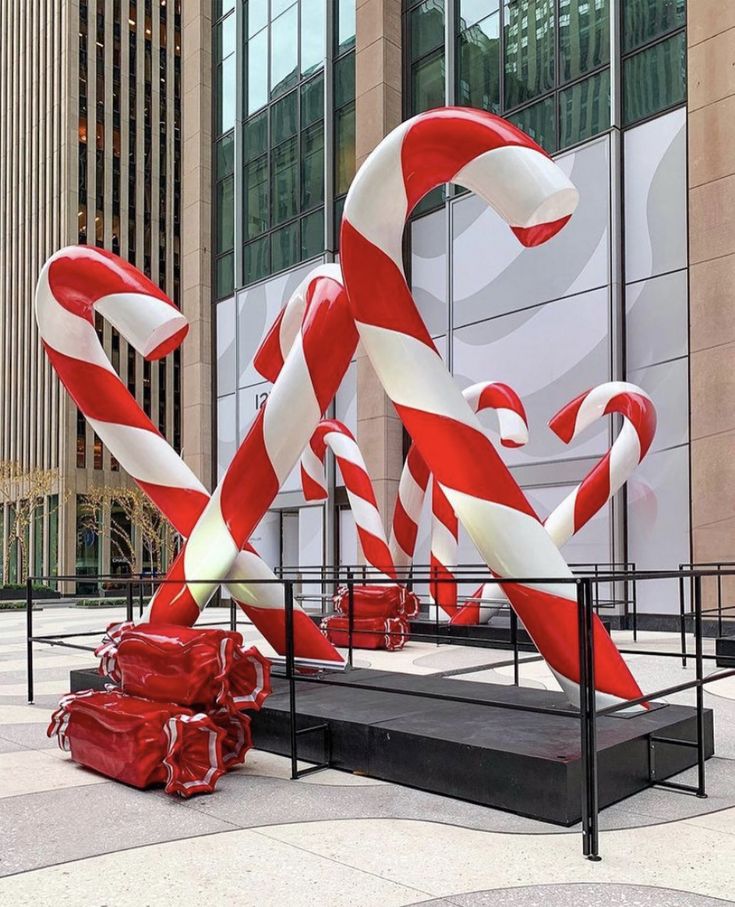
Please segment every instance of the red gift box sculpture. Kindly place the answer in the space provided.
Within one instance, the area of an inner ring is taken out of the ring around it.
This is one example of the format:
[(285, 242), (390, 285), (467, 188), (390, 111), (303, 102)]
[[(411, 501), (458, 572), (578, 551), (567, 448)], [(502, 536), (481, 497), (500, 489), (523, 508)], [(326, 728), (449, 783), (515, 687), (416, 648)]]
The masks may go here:
[(245, 649), (239, 632), (126, 623), (109, 627), (107, 640), (96, 650), (101, 659), (100, 672), (120, 686), (104, 692), (87, 691), (63, 697), (48, 729), (48, 736), (56, 735), (60, 746), (77, 762), (139, 789), (162, 783), (166, 792), (188, 797), (198, 793), (211, 793), (223, 773), (243, 762), (252, 742), (249, 717), (242, 710), (258, 710), (270, 692), (270, 664), (255, 648)]

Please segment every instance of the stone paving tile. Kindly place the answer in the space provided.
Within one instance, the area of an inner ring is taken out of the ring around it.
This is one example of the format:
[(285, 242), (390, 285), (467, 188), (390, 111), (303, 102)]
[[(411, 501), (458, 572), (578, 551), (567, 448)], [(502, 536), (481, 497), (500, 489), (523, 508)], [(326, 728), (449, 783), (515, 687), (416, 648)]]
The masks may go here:
[(691, 892), (638, 885), (602, 884), (590, 884), (576, 883), (572, 884), (528, 886), (483, 891), (454, 895), (447, 899), (418, 902), (410, 907), (502, 907), (590, 907), (594, 905), (619, 905), (623, 907), (720, 907), (734, 902), (695, 894)]
[(0, 812), (0, 876), (72, 860), (80, 860), (93, 855), (232, 829), (231, 824), (187, 807), (181, 800), (151, 791), (142, 792), (114, 782), (106, 781), (92, 785), (8, 798), (2, 801)]

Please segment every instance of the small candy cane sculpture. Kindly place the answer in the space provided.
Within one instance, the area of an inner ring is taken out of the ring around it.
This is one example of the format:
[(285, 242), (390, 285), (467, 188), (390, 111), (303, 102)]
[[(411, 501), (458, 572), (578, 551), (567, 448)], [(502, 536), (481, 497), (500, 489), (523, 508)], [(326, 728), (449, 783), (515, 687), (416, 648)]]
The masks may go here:
[(638, 386), (625, 382), (608, 382), (585, 392), (565, 406), (550, 420), (549, 426), (567, 445), (597, 419), (609, 414), (618, 413), (623, 416), (623, 427), (611, 448), (582, 481), (553, 511), (545, 521), (545, 528), (557, 546), (561, 547), (599, 511), (625, 483), (648, 452), (655, 435), (657, 420), (655, 407), (649, 396)]
[[(430, 584), (430, 596), (433, 602), (453, 618), (457, 613), (457, 586), (453, 571), (456, 562), (458, 549), (458, 521), (454, 511), (437, 483), (432, 481), (432, 525), (430, 563), (432, 577), (450, 581)], [(525, 445), (528, 439), (527, 417), (522, 402), (514, 390), (507, 385), (497, 382), (480, 382), (465, 389), (462, 395), (476, 413), (488, 409), (495, 410), (498, 418), (501, 443), (504, 447), (515, 448)], [(473, 594), (473, 598), (481, 598), (484, 594), (484, 585)], [(496, 597), (498, 590), (497, 585), (493, 591)]]
[(388, 580), (395, 580), (396, 572), (386, 539), (371, 480), (358, 445), (349, 429), (337, 420), (322, 420), (301, 457), (301, 482), (306, 500), (322, 500), (328, 497), (324, 464), (327, 446), (332, 450), (342, 475), (363, 553), (368, 564)]
[[(118, 461), (185, 538), (193, 535), (210, 500), (207, 491), (146, 416), (117, 375), (104, 352), (94, 326), (94, 311), (100, 312), (146, 359), (160, 358), (178, 346), (189, 328), (184, 317), (160, 290), (131, 265), (112, 254), (94, 247), (80, 246), (61, 250), (49, 259), (40, 276), (36, 296), (36, 318), (47, 355), (71, 397)], [(223, 578), (230, 577), (230, 592), (277, 651), (284, 652), (283, 587), (277, 583), (258, 583), (276, 577), (246, 540)], [(324, 318), (330, 318), (337, 298), (346, 322), (351, 326), (338, 271), (334, 266), (313, 271), (297, 292), (291, 311), (303, 310), (307, 296), (311, 302), (312, 318), (306, 322), (318, 330)], [(301, 657), (334, 662), (343, 660), (298, 606), (294, 614), (297, 641), (296, 652)], [(200, 611), (181, 597), (166, 607), (147, 610), (144, 621), (193, 624)], [(189, 565), (191, 579), (211, 577), (209, 552), (199, 549)], [(262, 360), (272, 357), (272, 341), (267, 341)], [(193, 584), (194, 601), (204, 601)]]
[[(535, 246), (553, 237), (566, 223), (577, 205), (577, 192), (558, 166), (520, 130), (490, 114), (468, 109), (449, 108), (430, 111), (400, 125), (381, 142), (358, 171), (346, 199), (341, 232), (341, 261), (349, 302), (363, 344), (378, 377), (427, 464), (491, 570), (500, 577), (544, 577), (548, 582), (505, 584), (504, 591), (571, 701), (579, 702), (579, 671), (576, 591), (574, 585), (554, 582), (554, 578), (571, 579), (571, 571), (450, 377), (417, 310), (403, 273), (402, 234), (409, 212), (427, 192), (449, 181), (470, 189), (492, 205), (524, 245)], [(598, 618), (594, 623), (597, 698), (600, 705), (640, 697), (640, 689)]]

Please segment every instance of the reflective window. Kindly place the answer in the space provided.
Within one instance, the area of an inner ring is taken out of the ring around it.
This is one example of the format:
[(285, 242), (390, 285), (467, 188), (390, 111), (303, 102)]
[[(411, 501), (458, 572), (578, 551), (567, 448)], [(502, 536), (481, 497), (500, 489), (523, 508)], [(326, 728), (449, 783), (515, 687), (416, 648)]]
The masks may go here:
[(326, 11), (324, 0), (302, 0), (301, 7), (301, 24), (300, 28), (301, 54), (300, 66), (302, 75), (307, 76), (314, 72), (323, 65), (325, 53), (326, 21)]
[(635, 49), (658, 37), (684, 26), (686, 15), (686, 0), (623, 0), (623, 50), (627, 52)]
[(445, 67), (444, 56), (443, 52), (414, 64), (412, 71), (412, 105), (414, 114), (436, 107), (445, 105)]
[(684, 32), (680, 33), (635, 54), (624, 61), (623, 76), (623, 119), (626, 124), (645, 118), (653, 114), (685, 101), (686, 97), (686, 44)]
[(268, 17), (268, 0), (247, 0), (245, 5), (246, 31), (249, 39), (267, 25)]
[(307, 126), (323, 117), (324, 109), (324, 79), (322, 74), (301, 86), (301, 123), (302, 127)]
[(515, 0), (504, 0), (505, 86), (505, 106), (511, 108), (554, 88), (555, 70), (554, 62), (555, 52), (555, 19), (554, 0), (528, 0), (522, 4)]
[(298, 6), (294, 5), (272, 22), (270, 30), (271, 34), (270, 94), (272, 98), (296, 84), (298, 77)]
[(483, 20), (475, 23), (466, 28), (460, 33), (458, 41), (458, 64), (459, 68), (457, 90), (459, 104), (498, 112), (500, 107), (499, 57), (500, 52), (499, 29), (499, 14), (495, 13)]
[(323, 249), (324, 225), (324, 210), (320, 209), (307, 215), (301, 219), (301, 258), (304, 259), (310, 258), (320, 254)]
[(268, 158), (264, 156), (247, 165), (245, 172), (246, 195), (245, 202), (246, 237), (253, 238), (267, 230), (269, 225), (268, 202)]
[(335, 2), (337, 15), (336, 42), (336, 54), (339, 55), (352, 49), (355, 45), (356, 24), (355, 7), (355, 0), (328, 0), (328, 2)]
[(559, 100), (560, 108), (559, 115), (560, 121), (559, 146), (563, 148), (594, 136), (608, 127), (610, 123), (610, 81), (609, 68), (566, 89), (560, 93)]
[(271, 107), (271, 144), (277, 145), (297, 132), (297, 108), (298, 94), (295, 90)]
[(409, 24), (410, 32), (409, 38), (411, 59), (416, 60), (444, 45), (444, 5), (443, 0), (424, 0), (417, 7), (410, 12)]
[(216, 205), (217, 218), (216, 229), (216, 250), (217, 254), (232, 250), (234, 243), (234, 178), (230, 176), (217, 184)]
[(215, 291), (218, 298), (232, 295), (234, 288), (234, 257), (231, 252), (217, 260), (215, 267)]
[(547, 151), (555, 151), (557, 146), (556, 137), (554, 97), (550, 97), (527, 107), (515, 114), (511, 114), (507, 118), (525, 132)]
[(559, 31), (560, 81), (568, 81), (605, 64), (609, 61), (610, 39), (609, 23), (610, 15), (608, 0), (559, 0)]
[(278, 230), (271, 234), (271, 266), (274, 273), (294, 265), (299, 259), (299, 223), (294, 222)]
[(268, 30), (263, 30), (247, 42), (247, 109), (249, 114), (254, 112), (266, 104), (268, 99)]
[(245, 284), (249, 284), (266, 276), (270, 271), (270, 239), (267, 235), (245, 245), (244, 254), (244, 280)]
[(271, 180), (273, 225), (279, 224), (297, 213), (298, 196), (297, 144), (294, 137), (275, 149), (272, 154), (272, 171)]
[(307, 210), (323, 203), (324, 197), (324, 132), (323, 125), (319, 122), (308, 128), (302, 133), (301, 148), (301, 196), (301, 210)]
[(244, 158), (246, 161), (266, 153), (268, 146), (268, 111), (262, 111), (247, 122), (244, 132)]
[(341, 195), (347, 192), (355, 171), (355, 108), (354, 103), (337, 112), (335, 127), (335, 195)]

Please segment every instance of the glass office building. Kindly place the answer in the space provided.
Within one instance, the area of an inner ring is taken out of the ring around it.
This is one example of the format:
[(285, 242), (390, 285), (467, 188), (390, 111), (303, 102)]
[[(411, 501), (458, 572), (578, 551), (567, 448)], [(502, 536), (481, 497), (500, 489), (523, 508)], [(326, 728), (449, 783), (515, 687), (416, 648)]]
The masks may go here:
[[(655, 400), (660, 421), (654, 447), (625, 489), (564, 548), (570, 563), (634, 561), (640, 568), (659, 568), (689, 561), (693, 554), (691, 454), (687, 112), (687, 12), (685, 0), (408, 0), (400, 4), (362, 3), (356, 18), (354, 2), (223, 1), (213, 28), (215, 103), (215, 197), (216, 417), (218, 474), (222, 474), (270, 387), (250, 366), (254, 352), (289, 294), (316, 261), (338, 260), (338, 227), (342, 200), (368, 136), (376, 130), (374, 92), (383, 90), (385, 131), (411, 115), (448, 103), (485, 108), (517, 124), (552, 154), (580, 191), (580, 206), (566, 229), (548, 245), (525, 251), (485, 203), (455, 187), (436, 190), (421, 202), (407, 229), (405, 259), (415, 298), (447, 366), (461, 387), (483, 380), (504, 380), (520, 393), (529, 415), (530, 443), (502, 454), (541, 517), (561, 501), (608, 449), (618, 427), (601, 420), (567, 447), (546, 426), (556, 410), (593, 385), (623, 379), (642, 386)], [(355, 530), (338, 474), (329, 505), (305, 506), (295, 471), (252, 540), (272, 565), (292, 566), (359, 560)], [(366, 450), (387, 431), (380, 419), (361, 417), (361, 383), (354, 363), (338, 392), (333, 413), (351, 427)], [(649, 583), (639, 609), (656, 614), (675, 610)], [(396, 451), (379, 477), (396, 491), (402, 451)], [(430, 516), (425, 511), (416, 561), (428, 562)], [(460, 561), (478, 561), (473, 547), (462, 531)], [(394, 96), (400, 99), (392, 122), (390, 114)], [(492, 413), (481, 419), (492, 430)]]

